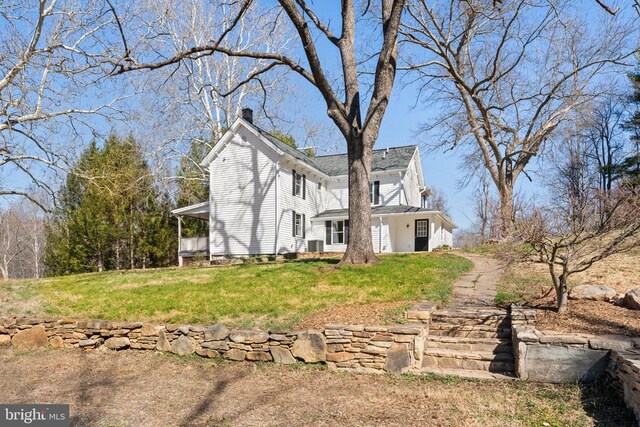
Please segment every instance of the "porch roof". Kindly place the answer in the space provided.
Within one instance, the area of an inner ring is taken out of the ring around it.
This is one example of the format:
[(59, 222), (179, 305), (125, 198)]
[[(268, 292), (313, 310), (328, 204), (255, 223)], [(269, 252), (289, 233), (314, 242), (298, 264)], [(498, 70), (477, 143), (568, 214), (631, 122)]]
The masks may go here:
[(198, 218), (207, 220), (209, 217), (210, 208), (209, 210), (209, 201), (205, 201), (200, 203), (176, 209), (171, 211), (171, 213), (177, 216), (182, 216)]
[[(402, 205), (387, 205), (383, 206), (373, 206), (371, 209), (371, 216), (387, 216), (410, 215), (432, 214), (440, 217), (444, 221), (450, 224), (453, 228), (457, 228), (457, 225), (442, 211), (412, 206)], [(348, 209), (333, 209), (329, 210), (326, 210), (313, 217), (314, 220), (323, 220), (348, 218), (349, 214)]]

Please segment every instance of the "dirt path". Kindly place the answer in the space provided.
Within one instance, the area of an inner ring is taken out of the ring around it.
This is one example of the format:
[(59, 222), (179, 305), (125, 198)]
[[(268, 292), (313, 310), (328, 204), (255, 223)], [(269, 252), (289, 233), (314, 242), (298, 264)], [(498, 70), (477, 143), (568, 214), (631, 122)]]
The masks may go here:
[(564, 385), (533, 384), (526, 382), (476, 381), (444, 378), (355, 374), (328, 371), (319, 367), (230, 362), (137, 351), (110, 352), (71, 350), (16, 352), (10, 349), (0, 349), (0, 402), (70, 403), (72, 426), (136, 426), (314, 426), (397, 426), (416, 425), (451, 426), (516, 426), (569, 425), (592, 426), (603, 420), (618, 426), (633, 425), (633, 416), (618, 397), (606, 389)]
[(466, 305), (471, 305), (475, 306), (482, 305), (493, 306), (496, 293), (496, 286), (502, 275), (504, 268), (502, 264), (494, 258), (474, 254), (460, 253), (459, 255), (471, 260), (474, 264), (473, 269), (459, 278), (454, 284), (454, 290), (452, 299), (449, 305), (459, 306)]

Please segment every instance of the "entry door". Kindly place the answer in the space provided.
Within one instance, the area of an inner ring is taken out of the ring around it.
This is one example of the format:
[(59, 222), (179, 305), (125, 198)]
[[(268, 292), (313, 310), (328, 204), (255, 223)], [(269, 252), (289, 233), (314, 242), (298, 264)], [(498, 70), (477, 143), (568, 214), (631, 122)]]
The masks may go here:
[(428, 251), (429, 249), (428, 243), (429, 239), (429, 222), (428, 218), (423, 220), (415, 220), (415, 251)]

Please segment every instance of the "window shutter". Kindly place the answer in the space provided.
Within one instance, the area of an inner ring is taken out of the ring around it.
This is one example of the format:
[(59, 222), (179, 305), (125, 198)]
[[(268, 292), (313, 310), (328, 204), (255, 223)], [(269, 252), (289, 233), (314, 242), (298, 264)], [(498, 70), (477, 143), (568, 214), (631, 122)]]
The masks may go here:
[(374, 205), (378, 205), (380, 202), (380, 181), (375, 181), (374, 184)]
[(302, 216), (302, 237), (303, 239), (306, 238), (306, 218), (304, 213)]
[(292, 236), (295, 237), (296, 237), (296, 212), (294, 211), (292, 211), (293, 215), (292, 216)]
[(347, 244), (349, 239), (349, 220), (345, 220), (344, 223), (344, 243)]
[(292, 195), (295, 196), (296, 194), (296, 171), (294, 170), (292, 170)]
[(325, 241), (326, 245), (331, 245), (332, 239), (332, 225), (331, 221), (325, 221)]
[(306, 175), (302, 175), (302, 195), (303, 201), (306, 197)]

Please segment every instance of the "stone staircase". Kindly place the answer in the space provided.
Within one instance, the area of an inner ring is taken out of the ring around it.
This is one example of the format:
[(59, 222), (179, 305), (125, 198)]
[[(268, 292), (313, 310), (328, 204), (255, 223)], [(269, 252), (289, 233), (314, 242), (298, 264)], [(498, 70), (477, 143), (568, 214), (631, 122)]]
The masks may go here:
[(428, 336), (425, 343), (425, 349), (422, 367), (425, 372), (481, 378), (507, 378), (514, 377), (514, 363), (511, 336), (511, 319), (507, 310), (482, 306), (460, 306), (434, 311), (431, 316)]

